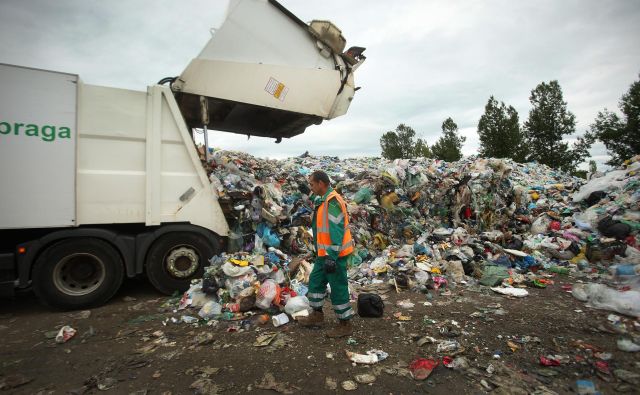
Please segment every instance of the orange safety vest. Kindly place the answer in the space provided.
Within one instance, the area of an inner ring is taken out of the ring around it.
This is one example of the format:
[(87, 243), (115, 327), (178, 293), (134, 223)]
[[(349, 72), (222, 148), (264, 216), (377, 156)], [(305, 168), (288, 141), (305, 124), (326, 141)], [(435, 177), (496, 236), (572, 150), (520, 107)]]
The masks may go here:
[[(339, 253), (338, 256), (341, 257), (347, 256), (353, 252), (354, 246), (350, 231), (348, 226), (349, 224), (345, 202), (337, 192), (331, 191), (323, 203), (318, 207), (316, 219), (317, 235), (317, 252), (319, 257), (327, 256), (327, 249), (331, 249)], [(344, 219), (344, 224), (345, 230), (341, 246), (332, 245), (329, 229), (329, 222), (328, 201), (334, 197), (340, 205)]]

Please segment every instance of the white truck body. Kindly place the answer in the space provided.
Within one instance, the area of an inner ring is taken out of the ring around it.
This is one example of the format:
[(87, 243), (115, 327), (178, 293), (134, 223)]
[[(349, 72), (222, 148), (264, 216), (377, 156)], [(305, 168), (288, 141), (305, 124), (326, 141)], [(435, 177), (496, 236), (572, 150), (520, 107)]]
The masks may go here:
[(0, 104), (0, 179), (2, 183), (0, 190), (0, 229), (15, 228), (76, 226), (76, 163), (77, 87), (78, 77), (74, 75), (37, 70), (0, 64)]
[[(7, 103), (0, 115), (0, 178), (8, 187), (0, 190), (3, 207), (0, 213), (0, 229), (54, 227), (127, 223), (143, 223), (148, 226), (174, 222), (187, 222), (208, 229), (221, 236), (228, 235), (228, 227), (215, 193), (203, 169), (194, 144), (169, 88), (161, 86), (153, 86), (143, 92), (83, 84), (77, 76), (73, 75), (0, 64), (0, 85), (11, 88), (0, 90), (0, 103)], [(23, 93), (16, 97), (13, 92)]]

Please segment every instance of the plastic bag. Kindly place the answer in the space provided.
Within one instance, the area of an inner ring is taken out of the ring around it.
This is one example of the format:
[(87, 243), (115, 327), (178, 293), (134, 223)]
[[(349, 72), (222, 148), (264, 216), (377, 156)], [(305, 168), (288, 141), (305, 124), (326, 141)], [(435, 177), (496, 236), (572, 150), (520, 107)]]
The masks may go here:
[(284, 310), (287, 314), (291, 315), (300, 311), (305, 310), (309, 310), (310, 308), (308, 299), (304, 296), (297, 296), (289, 298), (286, 304)]
[(623, 292), (610, 288), (603, 284), (587, 283), (589, 284), (574, 284), (572, 291), (572, 295), (577, 299), (582, 301), (586, 301), (595, 308), (613, 311), (623, 314), (635, 317), (640, 317), (640, 292), (636, 291), (625, 291)]
[(228, 250), (230, 253), (234, 253), (239, 251), (242, 249), (243, 245), (243, 239), (242, 234), (237, 233), (233, 232), (229, 232), (229, 244)]
[(256, 234), (254, 238), (254, 252), (257, 253), (261, 253), (265, 251), (264, 246), (264, 244), (261, 238)]
[(252, 271), (242, 276), (228, 278), (225, 282), (225, 287), (229, 292), (230, 297), (234, 299), (245, 289), (251, 287), (251, 282), (255, 279), (255, 275)]
[(272, 247), (277, 247), (276, 248), (280, 246), (280, 240), (277, 235), (277, 234), (273, 232), (270, 228), (263, 223), (261, 223), (258, 227), (256, 231), (260, 237), (264, 245)]
[(269, 308), (274, 300), (276, 296), (279, 292), (278, 288), (279, 288), (275, 281), (267, 279), (261, 285), (256, 298), (256, 307), (264, 310)]
[(430, 274), (428, 272), (419, 270), (421, 271), (415, 271), (415, 279), (418, 284), (424, 285), (428, 282), (430, 278)]
[(506, 267), (491, 265), (486, 265), (483, 270), (483, 274), (479, 282), (483, 285), (488, 286), (494, 286), (501, 283), (503, 279), (509, 278), (509, 272)]
[(409, 367), (412, 377), (416, 380), (425, 380), (438, 365), (440, 361), (432, 359), (419, 358), (413, 361), (412, 361)]
[(447, 275), (452, 278), (455, 282), (459, 282), (463, 280), (465, 275), (463, 267), (462, 262), (458, 260), (459, 261), (447, 261), (445, 264), (445, 268)]
[(620, 265), (614, 265), (609, 268), (610, 273), (618, 279), (623, 280), (633, 279), (632, 278), (640, 276), (640, 264), (622, 264)]
[(373, 193), (371, 189), (367, 187), (363, 187), (355, 194), (353, 199), (355, 203), (360, 204), (364, 203), (368, 203), (371, 199)]
[(580, 190), (574, 193), (572, 198), (574, 203), (580, 202), (588, 197), (592, 193), (598, 191), (611, 191), (620, 188), (624, 185), (625, 181), (621, 180), (625, 177), (627, 170), (616, 170), (608, 173), (602, 177), (590, 180), (587, 184), (583, 185)]
[(270, 278), (276, 282), (277, 284), (281, 284), (285, 282), (285, 276), (283, 270), (279, 270), (273, 271), (270, 273), (269, 278)]
[(363, 260), (360, 256), (359, 254), (350, 254), (348, 260), (348, 266), (351, 267), (359, 266), (362, 264)]
[(218, 303), (215, 301), (209, 301), (203, 305), (198, 314), (201, 318), (209, 319), (221, 314), (221, 312), (222, 306)]
[(575, 222), (576, 227), (582, 230), (590, 230), (594, 229), (598, 219), (598, 213), (594, 210), (589, 209), (581, 213), (574, 213), (573, 218), (574, 224)]
[(395, 254), (395, 257), (400, 258), (407, 257), (411, 257), (414, 255), (413, 250), (413, 246), (407, 244), (397, 250)]
[(384, 208), (388, 210), (392, 210), (395, 208), (395, 204), (399, 202), (400, 200), (398, 196), (395, 192), (391, 192), (381, 198), (381, 206)]
[(551, 220), (547, 215), (543, 215), (541, 216), (535, 220), (531, 226), (530, 232), (534, 235), (539, 234), (545, 234), (547, 231), (551, 222)]

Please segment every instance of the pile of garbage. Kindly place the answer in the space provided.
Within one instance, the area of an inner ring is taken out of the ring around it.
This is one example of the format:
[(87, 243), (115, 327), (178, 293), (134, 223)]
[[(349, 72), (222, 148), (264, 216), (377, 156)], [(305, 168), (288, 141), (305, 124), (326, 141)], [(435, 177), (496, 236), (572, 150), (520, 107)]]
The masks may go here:
[(589, 181), (568, 175), (537, 163), (520, 164), (507, 159), (488, 159), (472, 157), (453, 163), (430, 159), (388, 160), (377, 158), (344, 159), (304, 155), (283, 160), (259, 159), (242, 152), (216, 151), (206, 166), (232, 230), (227, 253), (212, 258), (204, 277), (185, 293), (180, 306), (198, 306), (200, 317), (238, 320), (261, 309), (278, 323), (275, 317), (283, 311), (294, 317), (306, 314), (309, 308), (305, 295), (313, 260), (313, 237), (309, 227), (313, 211), (307, 177), (315, 170), (324, 170), (331, 177), (333, 187), (347, 200), (351, 230), (356, 246), (348, 267), (353, 295), (388, 288), (397, 290), (408, 289), (425, 293), (447, 293), (457, 286), (487, 286), (497, 292), (516, 297), (526, 297), (529, 287), (547, 287), (556, 275), (571, 274), (587, 281), (574, 289), (574, 296), (598, 306), (636, 317), (640, 317), (640, 252), (637, 238), (640, 227), (640, 156), (634, 157), (623, 166), (606, 174), (594, 175)]

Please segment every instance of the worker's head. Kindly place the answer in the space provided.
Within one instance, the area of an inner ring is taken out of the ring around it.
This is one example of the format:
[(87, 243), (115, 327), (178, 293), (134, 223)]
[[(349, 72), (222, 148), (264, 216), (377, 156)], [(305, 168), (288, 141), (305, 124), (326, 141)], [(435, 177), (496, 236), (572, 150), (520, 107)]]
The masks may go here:
[(317, 170), (312, 173), (309, 177), (309, 182), (311, 191), (316, 195), (323, 196), (326, 192), (330, 185), (330, 181), (328, 175), (323, 171)]

